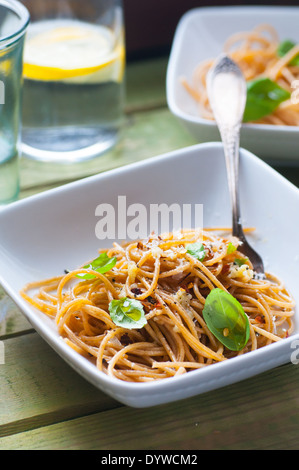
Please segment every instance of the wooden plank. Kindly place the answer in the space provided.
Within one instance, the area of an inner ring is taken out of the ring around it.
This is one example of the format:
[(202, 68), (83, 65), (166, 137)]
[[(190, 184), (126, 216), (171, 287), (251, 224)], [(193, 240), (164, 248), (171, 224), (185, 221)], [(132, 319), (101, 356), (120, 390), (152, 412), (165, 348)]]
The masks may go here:
[(17, 433), (26, 430), (58, 422), (68, 419), (120, 406), (117, 402), (94, 387), (81, 377), (56, 354), (37, 333), (29, 333), (21, 336), (4, 340), (4, 364), (0, 364), (0, 436)]
[(23, 331), (31, 330), (32, 328), (28, 321), (27, 321), (13, 301), (6, 295), (3, 289), (0, 284), (0, 339), (16, 334)]
[(168, 56), (140, 61), (130, 62), (126, 68), (126, 108), (125, 110), (127, 114), (141, 110), (145, 110), (164, 107), (167, 107), (166, 92), (166, 76), (168, 60)]
[(83, 417), (34, 430), (2, 438), (0, 445), (0, 449), (75, 450), (121, 450), (156, 449), (194, 450), (221, 449), (229, 450), (262, 449), (268, 450), (275, 449), (290, 450), (299, 448), (299, 397), (298, 393), (299, 377), (299, 370), (297, 366), (289, 364), (251, 379), (190, 399), (146, 409), (135, 409), (124, 407)]

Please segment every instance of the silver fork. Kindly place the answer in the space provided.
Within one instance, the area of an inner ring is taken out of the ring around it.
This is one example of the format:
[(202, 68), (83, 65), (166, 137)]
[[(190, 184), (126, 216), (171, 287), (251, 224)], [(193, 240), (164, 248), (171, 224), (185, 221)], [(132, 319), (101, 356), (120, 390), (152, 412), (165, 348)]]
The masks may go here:
[(239, 154), (240, 132), (246, 101), (246, 81), (238, 65), (227, 56), (221, 55), (210, 70), (207, 77), (207, 90), (210, 103), (221, 137), (223, 143), (226, 162), (228, 180), (232, 209), (232, 232), (242, 243), (239, 248), (241, 252), (249, 258), (252, 263), (254, 270), (259, 276), (263, 276), (264, 272), (264, 265), (261, 257), (249, 244), (243, 232), (240, 209), (238, 181), (239, 181)]

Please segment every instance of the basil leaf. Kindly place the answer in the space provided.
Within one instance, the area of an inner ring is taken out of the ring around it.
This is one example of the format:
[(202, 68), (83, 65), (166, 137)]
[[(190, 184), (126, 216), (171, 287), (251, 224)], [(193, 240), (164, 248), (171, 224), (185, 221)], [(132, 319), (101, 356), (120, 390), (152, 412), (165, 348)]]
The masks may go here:
[(288, 53), (295, 45), (295, 44), (293, 41), (289, 40), (283, 40), (279, 45), (277, 49), (277, 55), (280, 57), (282, 57)]
[(237, 249), (236, 245), (235, 247), (230, 241), (227, 248), (227, 254), (230, 254), (236, 251)]
[[(280, 57), (282, 57), (288, 53), (292, 48), (296, 46), (296, 45), (293, 41), (289, 40), (284, 40), (286, 41), (281, 42), (278, 47), (277, 50), (277, 55)], [(292, 65), (299, 66), (299, 54), (297, 54), (289, 63), (289, 65)]]
[(244, 259), (239, 258), (235, 258), (234, 261), (234, 263), (238, 265), (240, 267), (245, 264), (246, 264), (246, 260), (247, 262), (248, 258), (242, 258)]
[(278, 107), (280, 103), (290, 98), (290, 93), (268, 78), (262, 78), (260, 79), (254, 80), (247, 83), (247, 97), (243, 120), (245, 122), (257, 120), (272, 113)]
[(135, 299), (125, 297), (118, 300), (112, 300), (109, 305), (109, 311), (112, 321), (118, 326), (129, 329), (135, 329), (142, 328), (147, 322), (144, 312), (143, 306), (141, 302)]
[(248, 318), (239, 302), (229, 293), (219, 288), (216, 288), (211, 291), (207, 297), (203, 311), (203, 316), (208, 328), (221, 343), (230, 350), (237, 351), (243, 349), (249, 339), (250, 331), (250, 327)]
[(202, 244), (198, 242), (194, 242), (196, 243), (186, 245), (187, 252), (191, 255), (197, 259), (201, 261), (205, 258), (206, 254), (203, 244)]
[[(83, 267), (85, 269), (90, 269), (94, 271), (96, 271), (103, 274), (109, 271), (115, 266), (117, 259), (116, 257), (111, 258), (107, 255), (106, 251), (105, 253), (101, 253), (98, 257), (88, 264)], [(86, 273), (80, 273), (75, 276), (82, 278), (80, 279), (92, 279), (96, 277), (96, 276), (91, 273), (90, 274)]]

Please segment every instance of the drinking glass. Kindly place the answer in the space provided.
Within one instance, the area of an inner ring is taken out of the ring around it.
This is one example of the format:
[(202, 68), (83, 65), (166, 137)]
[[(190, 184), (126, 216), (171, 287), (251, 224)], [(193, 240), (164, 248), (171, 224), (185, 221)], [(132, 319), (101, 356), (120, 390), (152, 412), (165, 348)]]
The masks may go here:
[(31, 21), (26, 37), (24, 53), (24, 73), (22, 150), (24, 155), (38, 160), (70, 162), (79, 161), (97, 156), (109, 149), (116, 143), (123, 120), (125, 58), (123, 12), (121, 0), (23, 0), (31, 15)]
[(19, 168), (18, 164), (19, 156), (20, 132), (22, 75), (22, 63), (24, 36), (30, 19), (28, 11), (22, 4), (15, 0), (0, 0), (0, 207), (17, 199), (19, 192)]

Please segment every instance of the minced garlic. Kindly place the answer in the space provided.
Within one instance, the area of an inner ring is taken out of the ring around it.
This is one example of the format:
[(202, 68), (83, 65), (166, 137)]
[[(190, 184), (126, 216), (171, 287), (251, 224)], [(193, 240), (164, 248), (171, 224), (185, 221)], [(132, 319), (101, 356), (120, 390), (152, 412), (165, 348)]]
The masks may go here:
[(230, 270), (228, 274), (228, 277), (239, 280), (242, 282), (246, 282), (250, 281), (253, 277), (253, 270), (246, 264), (244, 264), (240, 266), (233, 264), (232, 264), (230, 268)]
[(194, 317), (194, 315), (192, 310), (190, 306), (190, 302), (192, 298), (192, 295), (187, 292), (186, 291), (185, 289), (181, 288), (180, 288), (175, 295), (175, 300), (182, 305), (182, 306), (186, 311), (192, 320)]

